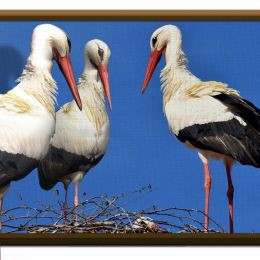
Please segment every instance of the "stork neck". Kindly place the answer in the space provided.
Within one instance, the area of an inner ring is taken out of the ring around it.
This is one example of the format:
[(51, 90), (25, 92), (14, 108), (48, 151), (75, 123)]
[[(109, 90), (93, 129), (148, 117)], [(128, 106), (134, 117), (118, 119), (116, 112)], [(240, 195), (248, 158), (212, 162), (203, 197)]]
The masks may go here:
[(50, 72), (47, 70), (43, 70), (36, 67), (31, 64), (31, 60), (29, 58), (25, 67), (22, 74), (18, 80), (19, 84), (18, 86), (29, 95), (37, 99), (51, 114), (55, 115), (55, 107), (57, 88), (56, 83), (53, 79)]
[(179, 40), (173, 41), (175, 40), (169, 40), (166, 46), (165, 53), (166, 66), (169, 67), (185, 70), (187, 69), (187, 62), (185, 54), (183, 51), (182, 46), (182, 44), (180, 40), (178, 41)]
[(98, 77), (99, 77), (98, 72), (98, 70), (96, 66), (92, 63), (87, 55), (86, 56), (85, 60), (85, 64), (82, 74), (82, 76), (89, 81), (93, 81), (93, 82), (97, 81)]
[(44, 34), (39, 35), (38, 33), (37, 37), (33, 35), (31, 45), (31, 51), (29, 56), (27, 60), (27, 63), (31, 64), (33, 67), (38, 69), (38, 70), (51, 72), (52, 68), (52, 63), (53, 55), (52, 48), (48, 39)]
[(166, 65), (161, 72), (161, 76), (162, 88), (164, 95), (164, 105), (172, 97), (177, 94), (180, 95), (184, 94), (186, 89), (201, 81), (189, 71), (187, 67), (187, 62), (185, 54), (182, 49), (181, 42), (174, 43), (170, 41), (167, 45), (165, 53)]
[[(100, 136), (102, 127), (107, 120), (107, 115), (105, 107), (104, 91), (103, 86), (99, 77), (98, 70), (92, 65), (86, 66), (79, 80), (79, 85), (78, 87), (82, 102), (83, 106), (83, 113), (87, 116), (89, 120), (95, 123), (98, 134)], [(73, 100), (74, 104), (75, 106), (75, 102)]]
[(97, 100), (101, 100), (104, 105), (104, 92), (103, 85), (100, 78), (98, 70), (87, 57), (85, 60), (85, 66), (82, 74), (79, 81), (79, 91), (81, 96), (82, 94), (83, 103), (86, 102), (93, 102)]
[(185, 84), (185, 86), (188, 81), (189, 82), (193, 83), (195, 81), (200, 80), (190, 72), (187, 67), (187, 61), (185, 53), (183, 51), (182, 46), (182, 42), (180, 39), (175, 41), (170, 39), (167, 44), (165, 52), (165, 55), (166, 65), (161, 72), (161, 77), (163, 85), (162, 86), (163, 89), (176, 87), (176, 85), (180, 86)]
[(105, 103), (104, 97), (104, 93), (103, 86), (99, 78), (98, 72), (96, 71), (94, 78), (88, 76), (90, 75), (86, 73), (82, 74), (79, 80), (79, 87), (78, 85), (79, 93), (80, 94), (84, 107), (84, 103), (86, 105), (92, 104), (90, 105), (97, 107), (104, 106), (104, 101)]
[(32, 48), (31, 52), (27, 60), (27, 64), (28, 63), (36, 69), (38, 70), (51, 72), (53, 66), (52, 59), (53, 59), (52, 54), (52, 50), (48, 47), (46, 47), (46, 45), (39, 42), (39, 43), (37, 46), (37, 47)]

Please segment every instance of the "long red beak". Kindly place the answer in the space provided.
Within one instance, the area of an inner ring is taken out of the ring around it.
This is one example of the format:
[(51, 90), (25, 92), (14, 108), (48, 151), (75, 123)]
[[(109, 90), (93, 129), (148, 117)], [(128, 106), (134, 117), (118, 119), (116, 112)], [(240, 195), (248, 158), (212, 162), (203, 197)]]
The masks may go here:
[(142, 93), (144, 93), (147, 87), (155, 69), (158, 63), (159, 62), (162, 55), (163, 49), (162, 49), (159, 51), (155, 49), (151, 52), (150, 56), (146, 72), (144, 79), (144, 81), (142, 87)]
[(98, 69), (101, 80), (102, 81), (105, 93), (110, 109), (111, 110), (112, 110), (112, 106), (110, 94), (110, 86), (109, 82), (108, 69), (107, 65), (102, 64), (98, 66)]
[(56, 51), (56, 60), (59, 66), (59, 67), (63, 74), (68, 84), (74, 99), (76, 102), (80, 110), (82, 110), (82, 105), (80, 97), (78, 91), (72, 66), (69, 54), (68, 53), (65, 57), (61, 57)]

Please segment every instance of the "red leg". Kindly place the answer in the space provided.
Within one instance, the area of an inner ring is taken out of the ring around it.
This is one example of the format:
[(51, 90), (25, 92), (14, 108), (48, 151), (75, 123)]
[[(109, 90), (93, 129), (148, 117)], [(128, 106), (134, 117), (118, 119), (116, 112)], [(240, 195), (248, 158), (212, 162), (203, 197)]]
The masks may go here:
[(229, 205), (229, 217), (230, 229), (230, 233), (234, 233), (233, 216), (233, 204), (234, 188), (232, 182), (231, 173), (231, 169), (232, 165), (230, 163), (226, 162), (226, 169), (228, 184), (228, 189), (227, 194)]
[(75, 189), (74, 204), (75, 212), (76, 222), (77, 224), (78, 218), (78, 191), (79, 185), (77, 182), (75, 185)]
[(68, 191), (68, 185), (64, 183), (63, 183), (65, 191), (65, 196), (63, 206), (63, 210), (65, 218), (65, 220), (67, 219), (68, 209), (67, 199)]
[(205, 181), (204, 185), (205, 189), (205, 227), (206, 231), (208, 231), (209, 221), (209, 204), (210, 196), (211, 182), (211, 178), (208, 163), (206, 162), (203, 163), (204, 167)]

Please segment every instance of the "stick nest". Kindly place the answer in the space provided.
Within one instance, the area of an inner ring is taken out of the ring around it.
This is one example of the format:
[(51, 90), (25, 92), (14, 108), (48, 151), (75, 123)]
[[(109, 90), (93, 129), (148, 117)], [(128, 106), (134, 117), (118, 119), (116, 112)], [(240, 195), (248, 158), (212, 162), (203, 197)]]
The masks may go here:
[[(148, 233), (201, 233), (208, 232), (212, 233), (221, 232), (225, 232), (222, 226), (209, 217), (211, 228), (205, 231), (204, 222), (205, 213), (200, 210), (175, 207), (171, 207), (159, 209), (154, 205), (142, 210), (134, 211), (127, 210), (126, 207), (129, 203), (140, 198), (140, 195), (151, 192), (153, 190), (150, 184), (132, 192), (123, 194), (109, 198), (106, 194), (86, 199), (83, 192), (83, 198), (77, 209), (68, 207), (66, 216), (64, 213), (63, 204), (59, 197), (59, 191), (55, 190), (57, 199), (55, 203), (50, 205), (39, 201), (39, 207), (35, 208), (25, 204), (2, 212), (2, 221), (4, 232), (9, 233), (83, 233), (106, 234)], [(78, 218), (76, 221), (76, 210), (78, 213)]]

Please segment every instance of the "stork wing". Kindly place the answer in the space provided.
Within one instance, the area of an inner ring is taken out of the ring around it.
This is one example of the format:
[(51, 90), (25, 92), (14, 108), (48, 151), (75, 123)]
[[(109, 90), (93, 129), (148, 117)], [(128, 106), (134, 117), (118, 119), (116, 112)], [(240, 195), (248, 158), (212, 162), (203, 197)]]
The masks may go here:
[(29, 103), (25, 100), (19, 96), (15, 94), (16, 93), (10, 91), (10, 92), (7, 93), (3, 95), (0, 95), (0, 111), (15, 113), (25, 113), (31, 110), (31, 107)]
[(231, 94), (239, 96), (238, 91), (234, 90), (236, 89), (229, 88), (227, 84), (220, 82), (212, 81), (209, 81), (205, 82), (200, 82), (192, 87), (187, 89), (186, 94), (190, 97), (201, 98), (204, 96), (213, 96), (218, 94), (221, 93)]
[(213, 97), (221, 102), (226, 106), (227, 106), (230, 111), (236, 115), (237, 115), (242, 118), (245, 122), (249, 124), (253, 127), (258, 131), (260, 131), (260, 111), (254, 104), (247, 100), (240, 97), (241, 96), (231, 94), (223, 93), (214, 96)]
[(201, 82), (193, 87), (187, 90), (187, 96), (195, 98), (202, 98), (205, 96), (210, 96), (218, 100), (223, 104), (234, 114), (242, 118), (246, 122), (252, 126), (258, 131), (260, 131), (260, 110), (249, 101), (242, 98), (236, 90), (229, 88), (227, 84), (221, 82), (211, 81), (206, 82)]
[(199, 149), (206, 150), (222, 154), (229, 156), (238, 161), (242, 164), (248, 165), (252, 165), (256, 167), (260, 167), (260, 134), (255, 128), (250, 125), (243, 125), (235, 118), (227, 121), (217, 122), (212, 122), (205, 124), (198, 124), (186, 127), (180, 131), (176, 136), (179, 140), (183, 142), (187, 142), (191, 144), (195, 147)]
[(89, 159), (81, 155), (77, 155), (69, 152), (63, 149), (57, 148), (50, 144), (49, 149), (47, 156), (40, 162), (38, 169), (38, 174), (41, 187), (46, 190), (50, 189), (65, 176), (83, 169), (80, 168), (85, 165), (90, 164), (95, 165), (102, 159), (103, 155), (95, 158), (93, 157)]
[(19, 180), (23, 178), (33, 170), (38, 165), (38, 161), (36, 159), (30, 158), (22, 154), (14, 154), (3, 151), (0, 151), (0, 187), (4, 187), (4, 186), (9, 184), (11, 181), (15, 181)]

